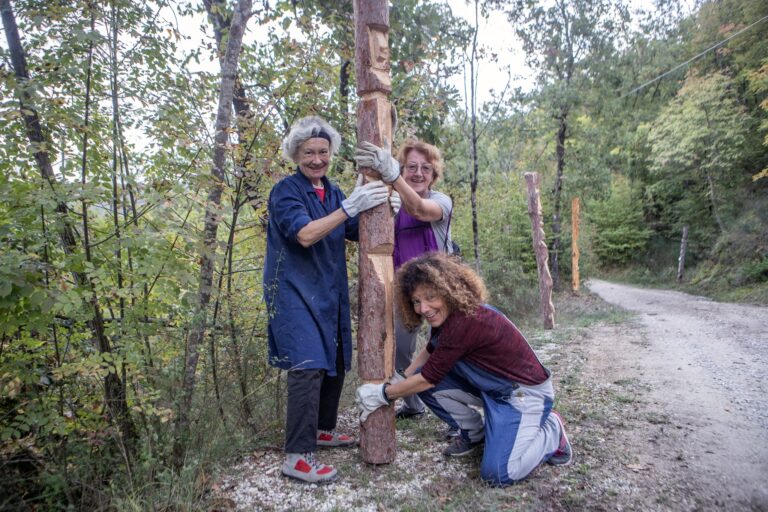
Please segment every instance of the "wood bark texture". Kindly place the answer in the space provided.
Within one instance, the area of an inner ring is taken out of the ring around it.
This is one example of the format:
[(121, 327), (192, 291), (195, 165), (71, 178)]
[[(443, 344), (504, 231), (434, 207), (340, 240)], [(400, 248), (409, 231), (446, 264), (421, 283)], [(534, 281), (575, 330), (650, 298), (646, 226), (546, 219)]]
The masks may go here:
[(580, 198), (573, 198), (571, 211), (572, 215), (572, 290), (578, 293), (580, 284), (579, 263), (580, 254), (578, 242), (579, 236)]
[(538, 272), (540, 295), (540, 310), (545, 328), (550, 329), (554, 328), (554, 307), (551, 299), (553, 284), (548, 265), (548, 255), (543, 226), (543, 218), (540, 198), (539, 179), (538, 173), (524, 173), (528, 194), (528, 211), (531, 221), (532, 229), (533, 247), (536, 257)]
[(203, 236), (204, 247), (202, 251), (197, 303), (188, 341), (182, 387), (176, 426), (173, 454), (175, 467), (181, 467), (184, 461), (190, 426), (189, 414), (191, 410), (196, 378), (196, 369), (199, 357), (199, 351), (206, 332), (207, 312), (213, 287), (213, 274), (218, 245), (217, 232), (221, 216), (220, 209), (225, 178), (224, 171), (227, 154), (228, 133), (231, 123), (232, 102), (238, 63), (245, 27), (251, 11), (252, 0), (240, 0), (234, 10), (225, 54), (222, 64), (213, 153), (212, 180), (207, 199)]
[[(395, 345), (393, 311), (393, 264), (394, 226), (392, 213), (389, 204), (385, 204), (360, 214), (359, 243), (359, 321), (357, 341), (358, 345), (358, 372), (363, 383), (383, 383), (390, 379), (394, 372)], [(391, 105), (388, 98), (391, 91), (390, 60), (388, 42), (389, 20), (388, 2), (384, 0), (355, 0), (353, 4), (355, 25), (355, 66), (359, 101), (357, 109), (357, 143), (365, 141), (381, 146), (392, 141)], [(395, 458), (396, 450), (394, 409), (391, 405), (375, 411), (361, 426), (360, 439), (360, 451), (363, 461), (373, 464), (392, 463)], [(366, 176), (375, 175), (371, 169), (360, 169)]]
[(688, 236), (688, 226), (684, 226), (682, 234), (680, 250), (678, 261), (677, 282), (681, 282), (683, 278), (685, 265), (685, 256), (687, 248)]

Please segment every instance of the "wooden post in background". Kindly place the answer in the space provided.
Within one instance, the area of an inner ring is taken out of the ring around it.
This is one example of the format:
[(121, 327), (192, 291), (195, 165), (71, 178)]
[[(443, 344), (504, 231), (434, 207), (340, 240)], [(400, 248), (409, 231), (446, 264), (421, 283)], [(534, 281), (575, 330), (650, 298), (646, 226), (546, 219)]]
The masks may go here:
[(572, 241), (571, 245), (572, 259), (572, 292), (578, 292), (580, 284), (579, 265), (579, 259), (580, 255), (578, 242), (579, 236), (579, 227), (580, 201), (578, 197), (572, 199), (572, 206), (571, 210), (572, 214)]
[[(395, 352), (393, 308), (393, 266), (394, 224), (389, 202), (360, 214), (359, 245), (359, 287), (358, 372), (363, 383), (383, 383), (393, 375)], [(391, 105), (388, 98), (391, 91), (390, 58), (388, 43), (389, 19), (388, 0), (353, 0), (355, 27), (355, 54), (357, 93), (360, 99), (357, 109), (357, 135), (358, 145), (364, 140), (383, 147), (385, 139), (391, 143), (392, 137)], [(394, 407), (388, 406), (375, 411), (360, 427), (360, 451), (363, 461), (373, 464), (392, 463), (395, 458), (396, 448)], [(370, 169), (361, 169), (360, 172), (373, 173)]]
[(683, 229), (680, 250), (678, 261), (677, 280), (678, 283), (682, 281), (684, 273), (685, 261), (685, 254), (687, 249), (688, 235), (688, 226), (684, 226)]
[(551, 299), (553, 283), (548, 264), (548, 254), (543, 227), (543, 221), (539, 185), (539, 173), (525, 173), (524, 177), (527, 185), (528, 197), (528, 211), (531, 221), (532, 229), (533, 247), (536, 257), (538, 272), (540, 295), (540, 310), (545, 328), (550, 329), (554, 328), (554, 307)]

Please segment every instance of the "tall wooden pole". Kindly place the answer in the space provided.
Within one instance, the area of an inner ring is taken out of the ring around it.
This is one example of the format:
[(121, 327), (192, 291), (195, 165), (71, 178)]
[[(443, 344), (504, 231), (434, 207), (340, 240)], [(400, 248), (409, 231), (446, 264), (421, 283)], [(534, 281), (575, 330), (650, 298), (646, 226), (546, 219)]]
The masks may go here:
[(572, 252), (572, 292), (579, 292), (580, 281), (579, 264), (580, 252), (578, 243), (579, 233), (580, 199), (577, 197), (572, 199), (572, 206), (571, 210), (572, 214), (572, 242), (571, 246)]
[[(383, 383), (393, 375), (395, 353), (393, 307), (393, 265), (394, 225), (390, 206), (386, 203), (361, 214), (359, 234), (359, 306), (358, 347), (358, 371), (363, 383)], [(380, 146), (392, 141), (391, 105), (388, 98), (391, 92), (390, 57), (388, 44), (389, 16), (387, 0), (354, 0), (355, 38), (355, 56), (358, 102), (357, 113), (357, 143), (367, 141)], [(369, 416), (361, 426), (360, 449), (363, 460), (374, 465), (394, 462), (396, 450), (394, 408), (390, 406), (381, 408)], [(359, 169), (366, 174), (375, 174), (371, 169)]]
[(547, 249), (543, 227), (543, 222), (538, 173), (525, 173), (524, 177), (527, 185), (528, 195), (528, 212), (531, 220), (532, 230), (533, 246), (537, 261), (540, 295), (540, 311), (542, 316), (544, 327), (550, 329), (554, 328), (554, 307), (551, 299), (553, 286), (553, 280), (549, 270)]

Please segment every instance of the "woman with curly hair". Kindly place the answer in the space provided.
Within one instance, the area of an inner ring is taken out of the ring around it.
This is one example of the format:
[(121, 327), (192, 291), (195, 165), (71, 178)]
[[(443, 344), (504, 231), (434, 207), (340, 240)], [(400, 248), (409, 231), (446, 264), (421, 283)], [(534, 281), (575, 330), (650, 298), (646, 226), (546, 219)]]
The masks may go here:
[[(470, 267), (451, 256), (441, 253), (431, 253), (406, 262), (397, 273), (397, 300), (404, 324), (415, 327), (425, 319), (432, 329), (432, 338), (406, 371), (407, 378), (396, 383), (366, 384), (358, 388), (357, 396), (363, 422), (371, 412), (395, 399), (417, 393), (431, 411), (453, 428), (458, 428), (460, 433), (442, 453), (449, 457), (464, 457), (485, 445), (481, 466), (481, 479), (496, 485), (508, 485), (523, 479), (543, 461), (555, 466), (569, 464), (572, 459), (572, 448), (566, 435), (562, 418), (553, 408), (554, 393), (549, 371), (541, 363), (525, 338), (511, 321), (499, 311), (485, 303), (487, 293), (483, 281)], [(476, 408), (483, 408), (482, 416)]]

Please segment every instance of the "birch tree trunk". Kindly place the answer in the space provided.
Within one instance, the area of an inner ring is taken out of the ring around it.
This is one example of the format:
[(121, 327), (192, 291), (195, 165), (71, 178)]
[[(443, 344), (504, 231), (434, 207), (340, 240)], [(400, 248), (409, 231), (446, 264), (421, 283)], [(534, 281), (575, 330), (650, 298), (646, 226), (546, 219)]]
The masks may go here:
[[(395, 352), (393, 310), (393, 266), (394, 224), (389, 203), (384, 204), (360, 214), (359, 243), (359, 315), (358, 338), (358, 372), (364, 383), (383, 383), (393, 375)], [(367, 141), (382, 146), (392, 141), (391, 105), (388, 98), (391, 91), (390, 56), (388, 44), (389, 14), (387, 0), (354, 0), (355, 40), (355, 58), (357, 82), (357, 93), (360, 99), (357, 110), (357, 143)], [(396, 450), (394, 408), (390, 405), (372, 413), (361, 427), (360, 438), (360, 451), (364, 461), (373, 464), (394, 462)]]
[(200, 347), (206, 333), (207, 311), (213, 286), (213, 274), (217, 250), (217, 232), (221, 217), (220, 209), (225, 177), (224, 169), (226, 161), (228, 134), (231, 122), (232, 104), (239, 56), (246, 24), (251, 12), (252, 0), (239, 0), (234, 10), (228, 36), (227, 44), (221, 68), (221, 77), (215, 128), (212, 172), (212, 181), (208, 195), (204, 223), (203, 246), (201, 253), (201, 265), (196, 306), (188, 340), (181, 394), (176, 423), (176, 430), (174, 440), (174, 465), (178, 468), (183, 465), (190, 428), (190, 413), (194, 392)]

